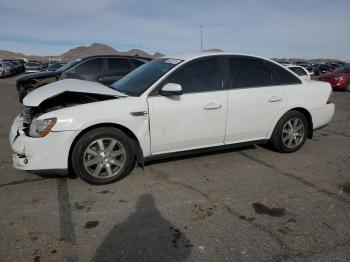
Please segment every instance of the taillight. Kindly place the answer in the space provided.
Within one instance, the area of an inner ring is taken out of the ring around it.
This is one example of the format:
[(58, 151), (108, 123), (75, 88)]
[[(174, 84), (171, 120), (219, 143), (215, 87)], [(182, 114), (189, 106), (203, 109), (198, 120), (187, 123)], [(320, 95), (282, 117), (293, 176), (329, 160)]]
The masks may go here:
[(330, 104), (333, 103), (333, 91), (331, 91), (328, 99), (326, 103), (326, 104)]

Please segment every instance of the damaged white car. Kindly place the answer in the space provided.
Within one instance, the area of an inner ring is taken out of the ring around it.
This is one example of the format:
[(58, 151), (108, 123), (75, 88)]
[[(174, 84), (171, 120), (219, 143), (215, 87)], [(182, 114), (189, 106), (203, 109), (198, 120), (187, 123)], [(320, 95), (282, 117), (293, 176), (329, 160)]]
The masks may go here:
[(330, 122), (334, 113), (334, 105), (330, 99), (332, 90), (328, 83), (302, 80), (293, 72), (270, 60), (253, 56), (221, 53), (211, 54), (169, 57), (157, 59), (140, 67), (109, 87), (93, 82), (68, 79), (49, 84), (38, 89), (26, 96), (23, 102), (25, 106), (23, 113), (15, 119), (11, 129), (10, 142), (14, 152), (13, 159), (15, 168), (32, 171), (57, 170), (71, 170), (89, 183), (96, 184), (104, 184), (116, 181), (126, 176), (132, 169), (137, 161), (142, 167), (145, 161), (166, 156), (247, 144), (269, 143), (279, 152), (294, 152), (301, 148), (307, 138), (312, 138), (313, 130), (320, 128)]

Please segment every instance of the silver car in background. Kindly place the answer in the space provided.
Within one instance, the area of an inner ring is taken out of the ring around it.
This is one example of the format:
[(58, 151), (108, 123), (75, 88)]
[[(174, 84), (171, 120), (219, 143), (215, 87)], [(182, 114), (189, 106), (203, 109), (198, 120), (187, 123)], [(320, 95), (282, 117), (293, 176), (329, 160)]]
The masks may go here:
[(25, 66), (25, 73), (33, 73), (40, 72), (42, 69), (42, 64), (38, 62), (28, 62)]
[(0, 60), (0, 78), (5, 78), (5, 77), (10, 75), (11, 73), (11, 69), (9, 65), (4, 61)]

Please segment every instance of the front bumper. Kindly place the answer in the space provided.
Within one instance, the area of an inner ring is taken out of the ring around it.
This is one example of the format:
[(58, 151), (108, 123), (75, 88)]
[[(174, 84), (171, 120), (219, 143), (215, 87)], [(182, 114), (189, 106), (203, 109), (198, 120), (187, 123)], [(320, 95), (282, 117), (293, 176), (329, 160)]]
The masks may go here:
[(20, 114), (13, 122), (10, 132), (10, 143), (11, 147), (14, 152), (13, 157), (13, 166), (18, 169), (31, 171), (40, 170), (63, 169), (68, 169), (68, 159), (70, 146), (76, 131), (50, 132), (46, 137), (40, 138), (34, 138), (26, 135), (23, 130), (23, 119)]

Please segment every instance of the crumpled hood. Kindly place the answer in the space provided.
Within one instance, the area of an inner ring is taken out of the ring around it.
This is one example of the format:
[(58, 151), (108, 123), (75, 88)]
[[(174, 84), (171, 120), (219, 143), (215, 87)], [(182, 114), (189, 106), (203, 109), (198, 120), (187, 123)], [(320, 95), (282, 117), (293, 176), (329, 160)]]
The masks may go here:
[(51, 83), (36, 89), (25, 97), (23, 101), (23, 105), (32, 107), (36, 107), (40, 105), (40, 103), (44, 101), (49, 98), (53, 97), (65, 92), (89, 93), (92, 94), (109, 95), (119, 97), (126, 97), (126, 95), (108, 87), (96, 82), (88, 81), (73, 79), (66, 79)]

